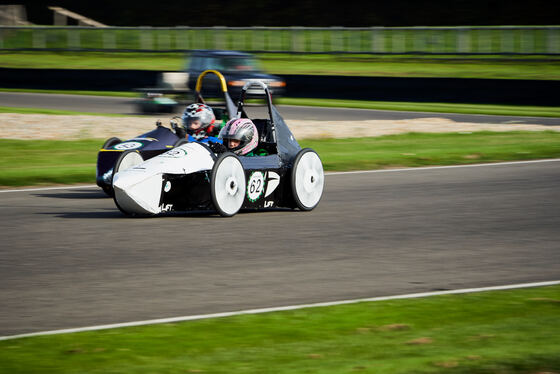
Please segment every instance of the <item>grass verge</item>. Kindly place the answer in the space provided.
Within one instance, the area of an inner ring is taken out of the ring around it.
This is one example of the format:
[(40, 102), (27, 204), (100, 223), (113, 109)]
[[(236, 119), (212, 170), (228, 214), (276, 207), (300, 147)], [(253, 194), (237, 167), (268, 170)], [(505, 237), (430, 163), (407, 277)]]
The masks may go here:
[(6, 113), (29, 114), (36, 114), (59, 115), (81, 115), (104, 116), (108, 116), (112, 117), (117, 116), (125, 116), (121, 114), (103, 113), (79, 112), (75, 111), (52, 109), (35, 108), (15, 107), (6, 107), (0, 106), (0, 113)]
[(0, 362), (5, 373), (306, 373), (470, 373), (474, 374), (554, 372), (560, 370), (560, 286), (549, 287), (364, 303), (281, 312), (178, 323), (0, 341)]
[[(333, 139), (305, 139), (300, 141), (301, 147), (310, 147), (316, 150), (321, 157), (326, 171), (391, 168), (396, 167), (412, 167), (436, 165), (451, 165), (550, 158), (560, 157), (560, 132), (546, 131), (544, 132), (488, 132), (429, 134), (415, 133), (365, 138)], [(45, 140), (31, 141), (0, 139), (0, 186), (20, 186), (42, 184), (94, 183), (97, 152), (104, 140), (53, 141)]]
[(424, 112), (447, 113), (478, 114), (493, 115), (516, 116), (555, 117), (560, 117), (560, 107), (504, 105), (478, 104), (432, 103), (406, 102), (371, 101), (328, 99), (283, 98), (280, 98), (275, 101), (281, 105), (315, 106), (320, 107), (332, 107), (349, 108), (383, 110)]
[[(279, 98), (274, 101), (280, 105), (312, 106), (319, 107), (349, 108), (379, 110), (445, 113), (477, 114), (492, 115), (515, 116), (548, 117), (560, 117), (560, 107), (540, 106), (500, 105), (484, 104), (440, 103), (405, 102), (328, 99), (298, 98)], [(73, 91), (51, 90), (13, 90), (0, 88), (0, 92), (22, 92), (79, 95), (112, 96), (127, 97), (139, 97), (139, 94), (123, 92), (105, 92), (101, 95), (99, 91)], [(0, 107), (0, 113), (67, 114), (80, 114), (114, 116), (118, 116), (121, 114), (104, 114), (35, 108), (5, 107)]]
[(138, 97), (141, 95), (137, 92), (119, 91), (91, 91), (69, 90), (56, 90), (34, 89), (0, 88), (0, 92), (30, 93), (58, 94), (79, 95), (98, 96), (121, 97)]
[[(258, 54), (262, 67), (268, 72), (276, 74), (306, 74), (372, 76), (431, 77), (518, 79), (531, 79), (560, 80), (560, 66), (558, 57), (550, 56), (456, 56), (452, 55), (432, 56), (353, 55), (288, 54)], [(131, 53), (69, 52), (40, 52), (0, 52), (0, 67), (17, 68), (58, 68), (63, 67), (71, 69), (128, 69), (178, 71), (183, 70), (186, 63), (184, 53)]]

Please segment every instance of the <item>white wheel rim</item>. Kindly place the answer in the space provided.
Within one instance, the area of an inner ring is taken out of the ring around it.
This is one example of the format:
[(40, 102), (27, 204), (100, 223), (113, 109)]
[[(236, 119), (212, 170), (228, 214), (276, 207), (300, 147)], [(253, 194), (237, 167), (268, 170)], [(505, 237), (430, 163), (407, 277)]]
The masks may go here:
[(116, 171), (117, 172), (125, 170), (135, 166), (143, 162), (143, 158), (142, 157), (139, 153), (135, 152), (130, 152), (125, 155), (122, 159)]
[(227, 194), (234, 197), (238, 189), (237, 181), (231, 176), (226, 180), (226, 181), (225, 185)]
[(244, 170), (238, 159), (234, 157), (226, 157), (221, 163), (216, 171), (214, 185), (215, 191), (216, 203), (223, 212), (228, 215), (234, 215), (241, 207), (245, 196)]
[(321, 160), (315, 152), (306, 152), (300, 158), (295, 171), (295, 188), (297, 197), (302, 205), (307, 208), (313, 208), (319, 201), (322, 195), (324, 183), (324, 174)]

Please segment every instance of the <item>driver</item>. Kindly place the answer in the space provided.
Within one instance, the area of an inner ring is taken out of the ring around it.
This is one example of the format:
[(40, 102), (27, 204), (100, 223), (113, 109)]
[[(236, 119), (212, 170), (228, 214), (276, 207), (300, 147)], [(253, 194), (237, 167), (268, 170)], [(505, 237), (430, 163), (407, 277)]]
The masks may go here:
[(181, 117), (183, 126), (189, 136), (189, 140), (200, 141), (208, 140), (208, 137), (215, 137), (221, 128), (216, 123), (216, 118), (212, 109), (208, 105), (204, 104), (195, 103), (188, 106)]
[(256, 151), (255, 150), (258, 144), (258, 140), (259, 138), (257, 128), (251, 120), (247, 118), (242, 118), (230, 120), (220, 132), (218, 138), (223, 141), (223, 143), (228, 150), (240, 156), (261, 156), (269, 154), (264, 150), (260, 149)]

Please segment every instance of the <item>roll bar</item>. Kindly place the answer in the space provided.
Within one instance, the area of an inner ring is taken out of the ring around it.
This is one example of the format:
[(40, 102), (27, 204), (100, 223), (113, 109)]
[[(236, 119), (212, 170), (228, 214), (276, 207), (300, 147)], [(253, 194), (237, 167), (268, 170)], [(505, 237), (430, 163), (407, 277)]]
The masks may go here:
[(199, 76), (196, 83), (195, 90), (199, 94), (202, 87), (202, 81), (205, 76), (210, 73), (215, 74), (219, 79), (221, 83), (222, 92), (227, 92), (227, 86), (226, 81), (224, 77), (219, 71), (215, 70), (204, 70)]
[(195, 89), (194, 100), (199, 103), (206, 104), (201, 92), (203, 79), (206, 75), (210, 74), (214, 74), (219, 78), (221, 89), (223, 96), (228, 119), (231, 119), (236, 112), (236, 106), (229, 95), (227, 89), (226, 79), (224, 77), (219, 71), (215, 70), (204, 70), (199, 76), (196, 83)]
[(275, 143), (277, 142), (275, 125), (272, 113), (272, 100), (270, 92), (266, 84), (260, 81), (248, 81), (243, 87), (241, 91), (237, 109), (237, 118), (241, 118), (241, 117), (245, 112), (243, 108), (247, 90), (252, 86), (259, 86), (265, 91), (266, 97), (267, 106), (270, 120), (270, 133), (272, 134), (272, 138)]

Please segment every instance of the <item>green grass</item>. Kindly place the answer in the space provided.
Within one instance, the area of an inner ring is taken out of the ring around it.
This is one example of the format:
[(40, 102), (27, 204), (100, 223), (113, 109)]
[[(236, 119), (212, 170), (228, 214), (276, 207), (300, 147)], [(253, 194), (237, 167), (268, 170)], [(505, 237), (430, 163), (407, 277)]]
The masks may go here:
[(537, 288), (363, 303), (187, 322), (0, 341), (0, 372), (5, 373), (292, 373), (458, 373), (477, 374), (504, 373), (523, 374), (560, 371), (560, 286)]
[(279, 98), (275, 101), (281, 105), (290, 105), (351, 108), (383, 110), (408, 111), (443, 113), (481, 114), (492, 115), (525, 116), (548, 117), (560, 117), (560, 107), (534, 106), (506, 105), (480, 104), (442, 103), (397, 102), (330, 99)]
[(138, 92), (112, 91), (91, 91), (69, 90), (55, 90), (33, 89), (20, 89), (0, 88), (0, 92), (13, 92), (20, 93), (18, 92), (31, 93), (59, 94), (77, 95), (96, 96), (123, 97), (140, 97)]
[[(353, 55), (308, 55), (272, 54), (258, 54), (265, 71), (278, 74), (309, 74), (375, 76), (430, 77), (490, 78), (503, 79), (531, 79), (554, 80), (560, 79), (560, 57), (543, 56), (539, 57), (479, 56), (434, 56), (430, 57)], [(185, 58), (183, 53), (116, 53), (80, 52), (1, 52), (0, 57), (0, 67), (23, 68), (37, 68), (104, 69), (130, 69), (176, 71), (185, 68)]]
[(97, 153), (103, 142), (99, 140), (55, 141), (45, 140), (36, 140), (32, 141), (0, 139), (0, 186), (16, 186), (29, 185), (54, 184), (93, 183), (95, 179), (95, 169)]
[(398, 167), (414, 167), (438, 165), (454, 165), (560, 157), (560, 132), (508, 132), (504, 133), (490, 132), (431, 134), (415, 133), (368, 138), (334, 139), (308, 140), (302, 141), (302, 146), (311, 147), (321, 156), (325, 170), (353, 170), (374, 169)]
[[(444, 113), (480, 114), (491, 115), (516, 116), (547, 117), (560, 117), (560, 107), (481, 104), (443, 103), (392, 102), (386, 101), (373, 101), (329, 99), (284, 98), (280, 98), (275, 100), (275, 104), (284, 105), (349, 108), (380, 110), (406, 111)], [(0, 113), (45, 114), (72, 114), (77, 115), (81, 114), (109, 116), (119, 116), (121, 114), (93, 113), (35, 108), (5, 107), (0, 107)], [(0, 92), (21, 92), (90, 95), (133, 97), (138, 97), (138, 94), (121, 92), (77, 91), (51, 90), (10, 90), (0, 88)]]
[(69, 69), (120, 69), (143, 70), (163, 70), (168, 71), (181, 70), (184, 66), (184, 54), (178, 53), (118, 53), (82, 52), (0, 52), (0, 66), (8, 68), (30, 68), (45, 69), (49, 68), (54, 69), (64, 68)]
[(532, 79), (555, 80), (560, 79), (560, 59), (527, 59), (505, 58), (489, 59), (474, 57), (464, 57), (450, 56), (437, 58), (423, 57), (406, 57), (350, 55), (335, 56), (327, 55), (301, 55), (297, 56), (283, 55), (271, 56), (266, 54), (262, 59), (262, 64), (266, 70), (278, 74), (304, 74), (395, 77), (443, 77), (466, 78), (511, 79)]
[(0, 106), (0, 113), (7, 113), (30, 114), (36, 114), (59, 115), (82, 115), (105, 116), (124, 116), (121, 114), (103, 113), (99, 113), (83, 112), (63, 110), (53, 109), (35, 108), (13, 107), (6, 107)]
[[(301, 147), (310, 147), (316, 150), (321, 157), (326, 171), (372, 169), (396, 167), (413, 167), (435, 165), (451, 165), (550, 158), (560, 157), (560, 132), (545, 131), (547, 132), (490, 132), (435, 134), (424, 134), (416, 133), (367, 138), (300, 140)], [(57, 141), (39, 140), (31, 141), (0, 139), (0, 186), (20, 186), (40, 184), (79, 183), (94, 183), (96, 157), (103, 140)]]

